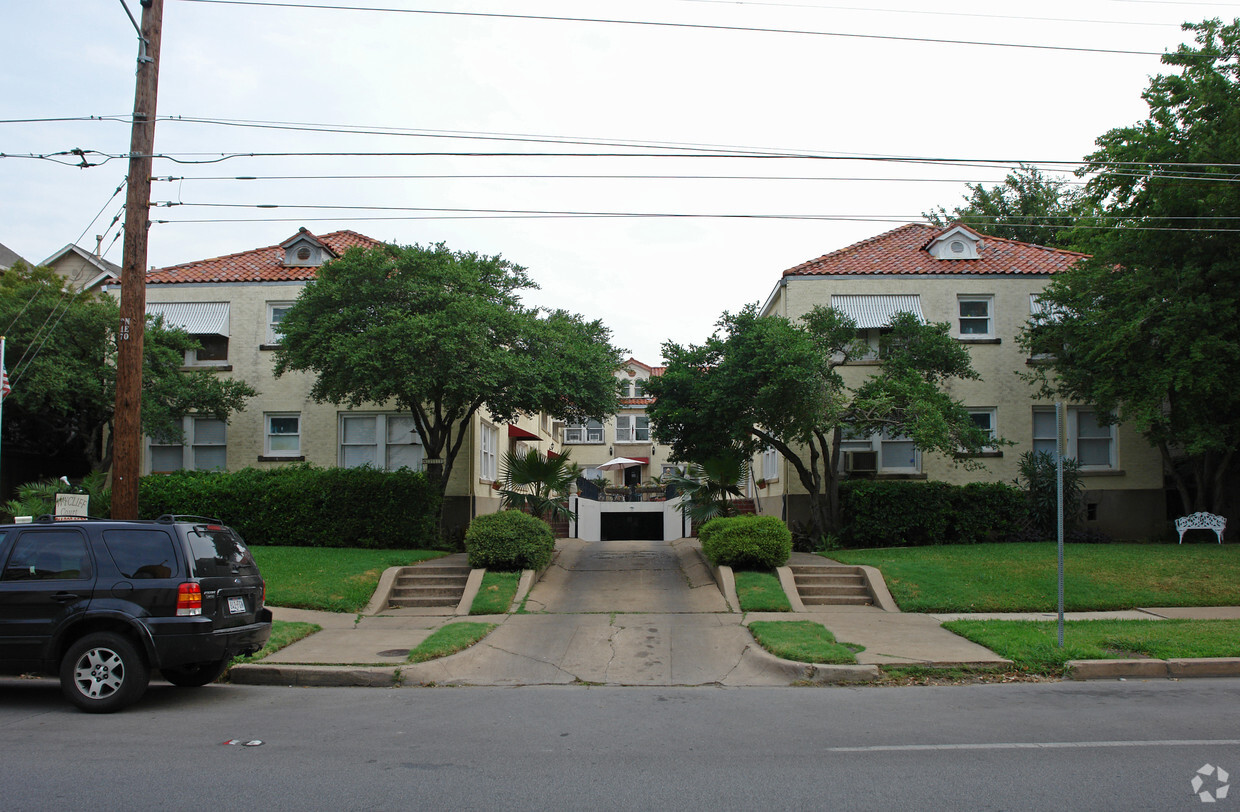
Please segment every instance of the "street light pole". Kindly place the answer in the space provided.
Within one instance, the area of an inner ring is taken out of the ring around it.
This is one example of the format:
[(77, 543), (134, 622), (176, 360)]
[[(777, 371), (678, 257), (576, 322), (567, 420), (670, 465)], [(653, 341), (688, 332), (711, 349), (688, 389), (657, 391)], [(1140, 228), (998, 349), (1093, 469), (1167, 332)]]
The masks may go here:
[(145, 309), (145, 275), (149, 221), (149, 209), (162, 23), (163, 0), (140, 0), (143, 5), (128, 174), (122, 269), (113, 447), (112, 518), (133, 520), (138, 514), (138, 486), (141, 458), (141, 402)]

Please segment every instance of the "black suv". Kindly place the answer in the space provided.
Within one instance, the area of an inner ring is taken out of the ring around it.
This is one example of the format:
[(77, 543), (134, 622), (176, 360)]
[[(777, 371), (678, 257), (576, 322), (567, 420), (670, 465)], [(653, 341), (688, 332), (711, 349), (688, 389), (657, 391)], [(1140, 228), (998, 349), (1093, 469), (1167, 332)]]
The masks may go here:
[(145, 692), (153, 668), (176, 686), (195, 687), (215, 681), (233, 657), (258, 651), (271, 635), (271, 612), (264, 608), (265, 584), (240, 535), (216, 520), (190, 516), (164, 516), (154, 521), (68, 520), (44, 516), (29, 524), (0, 525), (0, 672), (13, 674), (35, 671), (59, 675), (63, 693), (72, 703), (89, 712), (112, 712), (133, 703)]

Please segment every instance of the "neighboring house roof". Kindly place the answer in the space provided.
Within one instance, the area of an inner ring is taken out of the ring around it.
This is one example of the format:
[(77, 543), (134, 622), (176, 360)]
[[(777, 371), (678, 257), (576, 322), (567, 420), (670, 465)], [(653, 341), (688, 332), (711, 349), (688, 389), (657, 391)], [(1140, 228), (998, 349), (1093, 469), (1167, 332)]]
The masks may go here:
[[(956, 223), (943, 228), (925, 224), (915, 223), (905, 225), (801, 264), (783, 272), (784, 276), (874, 275), (1048, 275), (1067, 269), (1088, 254), (1041, 246), (987, 235)], [(977, 237), (977, 259), (938, 259), (925, 249), (941, 234), (957, 227)]]
[(2, 244), (0, 244), (0, 270), (6, 269), (12, 266), (19, 261), (28, 264), (25, 259)]
[(154, 270), (146, 275), (147, 285), (181, 283), (306, 281), (314, 278), (318, 269), (314, 266), (294, 266), (285, 264), (284, 247), (299, 236), (308, 236), (326, 247), (335, 257), (354, 247), (370, 248), (380, 246), (382, 242), (353, 231), (344, 230), (316, 236), (303, 229), (293, 237), (279, 244), (214, 258), (196, 261)]
[(41, 262), (41, 266), (55, 267), (62, 259), (71, 254), (94, 268), (97, 272), (89, 278), (81, 281), (81, 288), (85, 290), (100, 284), (105, 284), (112, 280), (119, 281), (122, 270), (120, 266), (94, 254), (74, 244), (68, 244)]

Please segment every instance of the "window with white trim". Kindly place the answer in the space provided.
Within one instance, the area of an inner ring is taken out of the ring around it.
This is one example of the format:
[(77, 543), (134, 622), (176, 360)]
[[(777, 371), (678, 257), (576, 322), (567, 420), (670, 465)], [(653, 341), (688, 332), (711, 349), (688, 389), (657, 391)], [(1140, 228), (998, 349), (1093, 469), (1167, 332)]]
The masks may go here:
[(481, 426), (480, 437), (479, 475), (482, 480), (489, 481), (496, 481), (498, 477), (498, 462), (497, 458), (498, 434), (496, 427), (484, 422)]
[(279, 457), (298, 457), (302, 455), (301, 448), (300, 413), (290, 412), (288, 413), (265, 413), (264, 418), (265, 433), (264, 448), (264, 456)]
[(778, 478), (779, 474), (779, 453), (774, 447), (767, 447), (762, 453), (761, 459), (762, 477), (765, 480), (773, 480)]
[(959, 295), (958, 300), (958, 325), (959, 335), (963, 338), (994, 338), (993, 295)]
[(183, 419), (183, 443), (159, 442), (154, 439), (149, 440), (148, 469), (150, 473), (166, 473), (179, 470), (198, 470), (203, 471), (226, 470), (226, 423), (214, 418), (189, 416)]
[[(968, 408), (968, 413), (973, 423), (993, 441), (997, 434), (997, 408)], [(997, 446), (992, 443), (986, 445), (981, 449), (981, 453), (991, 453), (997, 451)]]
[(381, 470), (394, 471), (404, 467), (414, 471), (421, 471), (424, 452), (412, 416), (405, 414), (343, 414), (339, 415), (339, 463), (341, 467), (350, 468), (367, 466)]
[(267, 329), (266, 344), (271, 345), (277, 345), (282, 343), (282, 335), (278, 332), (279, 325), (288, 310), (293, 306), (293, 302), (267, 302)]
[(845, 427), (840, 446), (840, 470), (844, 470), (846, 460), (845, 453), (851, 451), (876, 451), (878, 474), (903, 474), (920, 473), (921, 455), (914, 442), (909, 438), (884, 432), (868, 436), (856, 434)]
[(630, 415), (616, 415), (615, 441), (619, 443), (626, 442), (648, 442), (650, 438), (649, 419), (646, 415)]
[(564, 444), (602, 444), (604, 440), (604, 425), (599, 421), (590, 419), (582, 423), (569, 423), (564, 427)]
[[(1070, 406), (1066, 409), (1064, 433), (1066, 446), (1064, 450), (1065, 457), (1075, 458), (1082, 469), (1106, 470), (1116, 467), (1116, 438), (1115, 425), (1101, 425), (1096, 411), (1090, 408)], [(1035, 408), (1033, 414), (1033, 448), (1035, 452), (1044, 452), (1054, 455), (1056, 450), (1056, 421), (1054, 409)]]

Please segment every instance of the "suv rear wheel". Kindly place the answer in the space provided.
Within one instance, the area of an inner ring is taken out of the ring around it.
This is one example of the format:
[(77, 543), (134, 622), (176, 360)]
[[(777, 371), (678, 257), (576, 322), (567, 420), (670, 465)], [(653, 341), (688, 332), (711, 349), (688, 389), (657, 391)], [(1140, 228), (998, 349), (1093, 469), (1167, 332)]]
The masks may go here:
[(136, 648), (123, 636), (110, 632), (97, 632), (85, 636), (70, 646), (61, 662), (60, 679), (62, 690), (68, 700), (87, 712), (105, 713), (119, 710), (139, 699), (149, 684), (150, 669)]
[(223, 660), (192, 664), (174, 668), (162, 668), (161, 673), (168, 682), (179, 687), (200, 687), (215, 681), (223, 672), (229, 663), (228, 659)]

